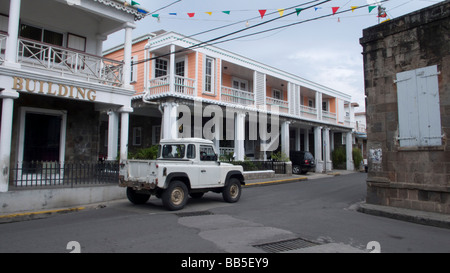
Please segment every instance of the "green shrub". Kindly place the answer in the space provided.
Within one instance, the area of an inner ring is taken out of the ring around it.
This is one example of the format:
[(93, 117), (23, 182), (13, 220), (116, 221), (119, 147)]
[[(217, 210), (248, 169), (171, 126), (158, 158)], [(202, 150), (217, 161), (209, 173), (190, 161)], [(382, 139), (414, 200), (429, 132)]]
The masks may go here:
[(332, 158), (333, 168), (340, 169), (345, 169), (346, 163), (346, 151), (344, 147), (345, 146), (340, 146), (336, 148), (335, 148), (332, 153)]
[(283, 152), (280, 151), (275, 153), (271, 155), (272, 160), (282, 162), (287, 162), (289, 161), (289, 157)]
[(363, 159), (361, 151), (359, 148), (353, 148), (352, 153), (354, 165), (355, 169), (358, 170), (360, 166), (361, 162)]
[(134, 159), (157, 159), (158, 145), (153, 145), (153, 146), (146, 148), (141, 149), (137, 151), (134, 153), (130, 153), (128, 157)]

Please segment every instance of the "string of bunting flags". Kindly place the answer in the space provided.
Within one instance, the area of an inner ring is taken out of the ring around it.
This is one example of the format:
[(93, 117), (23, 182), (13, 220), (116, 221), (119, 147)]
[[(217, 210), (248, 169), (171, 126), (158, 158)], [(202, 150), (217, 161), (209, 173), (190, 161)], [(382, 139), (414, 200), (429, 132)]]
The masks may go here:
[[(124, 6), (129, 6), (136, 7), (137, 11), (148, 15), (149, 13), (153, 17), (159, 19), (162, 14), (151, 13), (139, 7), (141, 5), (135, 1), (131, 1), (131, 3), (124, 1)], [(231, 15), (233, 10), (225, 10), (223, 11), (217, 11), (195, 12), (186, 12), (186, 14), (189, 18), (193, 18), (200, 13), (204, 13), (211, 16), (215, 13), (219, 13), (224, 14)], [(374, 9), (378, 7), (378, 13), (377, 17), (386, 19), (387, 15), (384, 8), (380, 6), (374, 5), (370, 5), (372, 6), (368, 6), (368, 13), (371, 13)], [(257, 10), (262, 20), (269, 9), (259, 9)], [(341, 8), (337, 6), (333, 6), (331, 9), (333, 16)], [(281, 18), (284, 14), (285, 9), (277, 9), (278, 12)], [(171, 16), (178, 16), (182, 14), (176, 12), (169, 12), (168, 15)], [(301, 8), (295, 8), (297, 16), (299, 16), (303, 9)], [(360, 6), (350, 6), (352, 12)], [(314, 7), (314, 11), (318, 11), (319, 9), (323, 9), (326, 7)], [(240, 11), (239, 9), (235, 11)]]

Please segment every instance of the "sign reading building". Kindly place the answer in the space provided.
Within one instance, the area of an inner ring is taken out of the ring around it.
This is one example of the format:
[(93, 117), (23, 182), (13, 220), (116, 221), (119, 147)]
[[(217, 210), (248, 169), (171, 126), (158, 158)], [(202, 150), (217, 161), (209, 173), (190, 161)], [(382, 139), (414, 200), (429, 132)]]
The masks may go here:
[(47, 81), (43, 81), (26, 78), (18, 77), (13, 77), (13, 84), (12, 89), (19, 91), (26, 91), (26, 92), (59, 97), (65, 97), (73, 99), (83, 100), (87, 100), (93, 102), (96, 100), (96, 91), (92, 89), (89, 89), (76, 86), (62, 84), (58, 84)]

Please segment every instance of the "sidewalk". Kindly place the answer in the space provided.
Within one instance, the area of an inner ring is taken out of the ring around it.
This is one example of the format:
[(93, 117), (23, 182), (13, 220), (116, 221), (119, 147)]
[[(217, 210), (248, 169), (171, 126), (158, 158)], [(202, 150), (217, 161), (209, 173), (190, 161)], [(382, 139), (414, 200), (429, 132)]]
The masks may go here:
[(287, 174), (278, 174), (274, 176), (276, 177), (270, 178), (254, 179), (246, 180), (245, 183), (246, 183), (245, 187), (260, 186), (276, 184), (296, 182), (307, 180), (323, 178), (357, 173), (357, 172), (353, 171), (341, 170), (335, 170), (330, 172), (324, 173), (319, 173), (309, 172), (303, 175)]

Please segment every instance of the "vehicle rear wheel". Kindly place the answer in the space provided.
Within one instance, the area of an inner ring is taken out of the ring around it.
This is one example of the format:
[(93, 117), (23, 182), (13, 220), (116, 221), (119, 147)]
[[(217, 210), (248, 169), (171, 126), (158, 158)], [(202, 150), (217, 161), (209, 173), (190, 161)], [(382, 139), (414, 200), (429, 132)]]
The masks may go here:
[(165, 207), (169, 210), (178, 210), (182, 209), (186, 205), (188, 197), (188, 191), (187, 187), (183, 182), (179, 181), (175, 181), (171, 182), (168, 188), (164, 190), (161, 197), (164, 207)]
[(149, 200), (150, 196), (149, 194), (142, 194), (138, 192), (131, 187), (127, 187), (127, 192), (126, 192), (128, 200), (132, 203), (137, 205), (146, 203)]
[(222, 193), (224, 201), (231, 203), (237, 202), (240, 198), (241, 194), (241, 185), (240, 181), (236, 178), (231, 178), (224, 188)]

